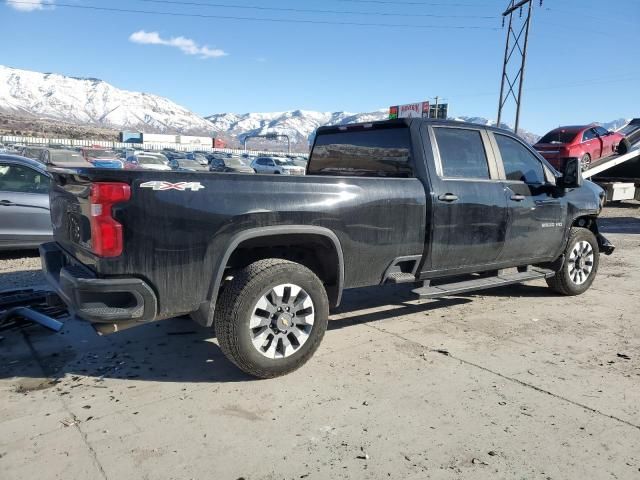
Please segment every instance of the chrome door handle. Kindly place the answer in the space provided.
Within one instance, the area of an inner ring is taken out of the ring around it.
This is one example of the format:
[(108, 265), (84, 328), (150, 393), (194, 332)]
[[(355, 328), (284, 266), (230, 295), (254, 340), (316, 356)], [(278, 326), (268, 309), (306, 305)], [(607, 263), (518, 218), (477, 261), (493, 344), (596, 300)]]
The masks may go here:
[(458, 200), (458, 196), (455, 195), (450, 193), (445, 194), (441, 195), (437, 198), (441, 201), (448, 202), (454, 202)]
[(8, 200), (0, 200), (0, 206), (14, 206), (16, 205), (12, 202)]
[(522, 195), (516, 194), (510, 197), (511, 200), (519, 202), (524, 201), (526, 197)]

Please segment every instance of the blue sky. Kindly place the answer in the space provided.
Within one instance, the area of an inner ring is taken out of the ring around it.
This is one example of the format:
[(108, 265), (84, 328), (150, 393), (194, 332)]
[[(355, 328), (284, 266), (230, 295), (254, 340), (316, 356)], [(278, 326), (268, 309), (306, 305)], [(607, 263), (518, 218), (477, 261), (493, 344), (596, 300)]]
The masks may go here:
[[(439, 96), (449, 99), (451, 114), (495, 118), (506, 30), (501, 28), (500, 17), (509, 0), (370, 0), (177, 0), (173, 2), (142, 0), (46, 0), (56, 5), (24, 12), (26, 4), (9, 4), (0, 5), (0, 64), (39, 71), (100, 78), (118, 87), (163, 95), (202, 115), (224, 112), (280, 111), (294, 109), (362, 112)], [(523, 128), (540, 133), (558, 125), (640, 116), (640, 53), (635, 49), (640, 18), (640, 0), (605, 2), (601, 0), (545, 0), (541, 8), (535, 0), (521, 122)], [(67, 8), (63, 5), (88, 6), (201, 15), (281, 19), (293, 22), (268, 22)], [(362, 13), (313, 13), (215, 7), (188, 3), (358, 12)], [(413, 25), (392, 27), (299, 23), (303, 20), (335, 22)], [(446, 28), (421, 28), (427, 25)]]

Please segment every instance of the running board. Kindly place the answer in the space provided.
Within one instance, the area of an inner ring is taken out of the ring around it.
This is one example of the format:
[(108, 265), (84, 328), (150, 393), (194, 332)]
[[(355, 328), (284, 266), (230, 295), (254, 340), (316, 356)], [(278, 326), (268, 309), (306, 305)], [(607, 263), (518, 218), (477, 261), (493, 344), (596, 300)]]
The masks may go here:
[(525, 272), (503, 273), (490, 277), (485, 277), (469, 280), (434, 286), (426, 286), (413, 290), (413, 292), (423, 298), (436, 298), (463, 293), (515, 284), (531, 280), (549, 278), (554, 276), (555, 272), (536, 270), (533, 269)]

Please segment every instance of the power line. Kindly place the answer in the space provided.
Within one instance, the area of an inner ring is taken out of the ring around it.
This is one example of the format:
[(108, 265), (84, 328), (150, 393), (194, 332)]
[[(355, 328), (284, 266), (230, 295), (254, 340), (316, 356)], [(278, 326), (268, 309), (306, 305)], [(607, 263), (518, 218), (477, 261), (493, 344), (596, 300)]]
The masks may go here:
[(241, 5), (233, 5), (217, 3), (170, 0), (136, 0), (142, 2), (161, 4), (174, 4), (188, 6), (200, 6), (220, 8), (245, 9), (252, 10), (277, 11), (285, 12), (306, 13), (337, 14), (353, 15), (376, 16), (401, 17), (419, 17), (442, 18), (457, 18), (480, 19), (496, 19), (496, 16), (468, 15), (450, 15), (415, 13), (396, 13), (355, 11), (341, 10), (306, 9), (279, 7), (251, 6)]
[[(535, 87), (527, 88), (527, 92), (542, 91), (547, 91), (562, 90), (570, 88), (583, 87), (597, 85), (603, 85), (617, 83), (622, 83), (640, 80), (639, 76), (632, 74), (626, 74), (621, 76), (617, 75), (613, 77), (605, 77), (586, 81), (560, 84), (556, 84), (548, 86)], [(486, 92), (482, 93), (453, 95), (457, 98), (471, 98), (489, 96), (495, 95), (495, 92)]]
[(486, 7), (486, 5), (481, 5), (469, 3), (446, 3), (414, 1), (410, 1), (370, 0), (336, 0), (338, 1), (352, 3), (378, 4), (399, 5), (422, 6), (435, 6), (458, 7)]
[[(453, 25), (427, 25), (405, 24), (370, 23), (333, 21), (294, 19), (283, 19), (217, 15), (173, 12), (164, 12), (152, 10), (143, 10), (96, 6), (55, 3), (55, 7), (124, 13), (130, 13), (154, 15), (178, 17), (184, 17), (227, 20), (250, 21), (280, 23), (314, 24), (327, 25), (353, 26), (364, 27), (373, 27), (415, 29), (461, 30), (487, 30), (496, 31), (501, 29), (494, 27), (473, 26)], [(32, 2), (16, 0), (6, 0), (7, 3), (14, 4), (27, 4), (32, 5)]]

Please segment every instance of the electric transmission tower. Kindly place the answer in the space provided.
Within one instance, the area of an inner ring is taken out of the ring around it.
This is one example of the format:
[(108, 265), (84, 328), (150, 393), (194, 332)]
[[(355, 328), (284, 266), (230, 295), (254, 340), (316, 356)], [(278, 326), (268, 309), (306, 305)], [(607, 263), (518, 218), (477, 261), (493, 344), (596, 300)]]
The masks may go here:
[[(503, 26), (508, 17), (508, 27), (501, 84), (498, 114), (498, 127), (502, 120), (504, 108), (511, 98), (515, 104), (515, 133), (518, 133), (520, 117), (520, 112), (529, 34), (533, 8), (533, 0), (510, 0), (508, 8), (502, 13), (503, 19)], [(543, 1), (539, 0), (541, 6)]]

